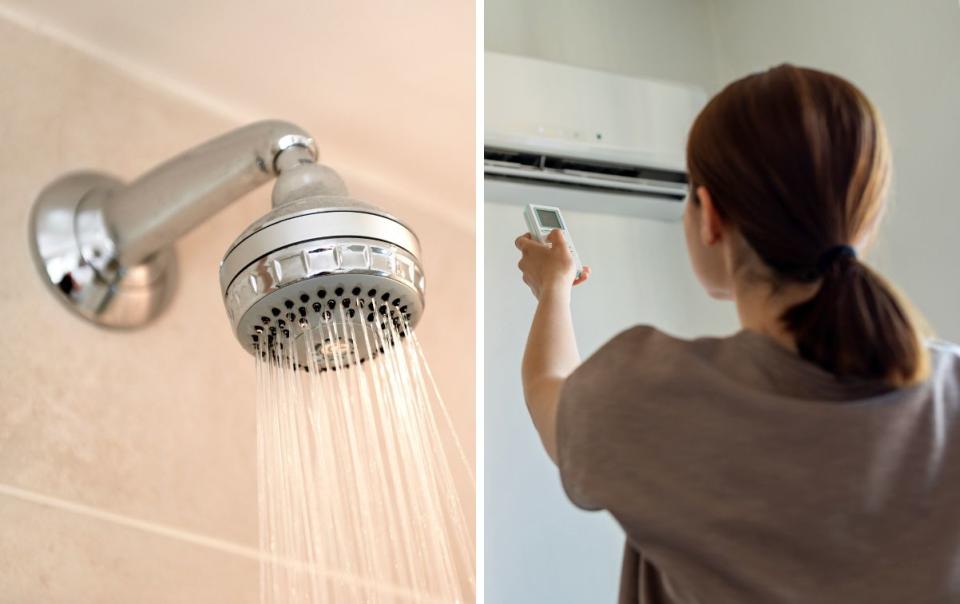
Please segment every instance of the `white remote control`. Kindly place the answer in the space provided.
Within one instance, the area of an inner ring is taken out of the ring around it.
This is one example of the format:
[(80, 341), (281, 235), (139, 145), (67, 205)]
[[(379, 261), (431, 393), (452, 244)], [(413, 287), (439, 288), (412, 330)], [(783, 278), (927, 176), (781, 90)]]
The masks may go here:
[(528, 204), (524, 211), (524, 216), (530, 235), (541, 242), (546, 242), (547, 235), (554, 229), (560, 229), (563, 233), (564, 239), (576, 265), (576, 278), (580, 278), (582, 271), (582, 265), (572, 242), (572, 238), (561, 215), (559, 208), (547, 206)]

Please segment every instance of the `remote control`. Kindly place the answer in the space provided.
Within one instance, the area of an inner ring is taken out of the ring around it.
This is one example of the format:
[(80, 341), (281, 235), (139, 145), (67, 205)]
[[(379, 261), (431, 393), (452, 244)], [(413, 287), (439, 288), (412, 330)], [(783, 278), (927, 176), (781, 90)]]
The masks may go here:
[(568, 248), (573, 257), (576, 267), (576, 278), (580, 278), (582, 271), (582, 265), (575, 249), (568, 229), (559, 208), (547, 206), (528, 204), (523, 212), (527, 224), (528, 230), (532, 237), (542, 242), (546, 242), (547, 235), (554, 229), (561, 229)]

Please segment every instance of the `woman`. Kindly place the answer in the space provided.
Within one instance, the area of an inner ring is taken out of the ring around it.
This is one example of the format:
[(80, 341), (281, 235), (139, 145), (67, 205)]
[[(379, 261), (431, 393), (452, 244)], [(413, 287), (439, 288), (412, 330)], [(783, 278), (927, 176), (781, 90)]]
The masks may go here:
[(881, 220), (890, 169), (889, 147), (877, 111), (858, 89), (837, 75), (784, 65), (731, 83), (708, 103), (693, 124), (686, 149), (691, 195), (685, 207), (684, 227), (692, 268), (711, 297), (735, 301), (742, 329), (731, 337), (681, 340), (645, 325), (624, 330), (581, 364), (574, 339), (569, 303), (574, 267), (559, 230), (551, 233), (549, 246), (522, 235), (520, 270), (538, 300), (522, 366), (525, 400), (546, 450), (558, 466), (566, 494), (580, 508), (609, 510), (627, 534), (619, 601), (652, 603), (803, 602), (960, 602), (960, 348), (922, 337), (919, 320), (892, 287), (858, 258)]

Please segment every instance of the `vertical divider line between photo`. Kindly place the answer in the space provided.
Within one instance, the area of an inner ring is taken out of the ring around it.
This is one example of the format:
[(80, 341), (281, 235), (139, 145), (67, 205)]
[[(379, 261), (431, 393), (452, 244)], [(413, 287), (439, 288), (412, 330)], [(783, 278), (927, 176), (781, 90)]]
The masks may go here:
[(484, 289), (484, 220), (483, 151), (484, 129), (484, 0), (476, 0), (476, 18), (475, 49), (476, 57), (475, 77), (476, 83), (475, 120), (476, 124), (475, 139), (475, 182), (476, 190), (475, 213), (475, 254), (476, 274), (475, 302), (476, 314), (475, 356), (475, 392), (475, 429), (476, 501), (475, 505), (476, 583), (476, 603), (484, 603), (484, 565), (484, 470), (485, 448), (484, 413)]

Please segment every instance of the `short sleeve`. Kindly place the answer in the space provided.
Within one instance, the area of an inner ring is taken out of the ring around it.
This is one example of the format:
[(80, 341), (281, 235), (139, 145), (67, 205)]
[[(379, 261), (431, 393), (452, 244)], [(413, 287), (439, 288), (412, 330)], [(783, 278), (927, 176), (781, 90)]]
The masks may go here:
[(571, 373), (565, 381), (559, 395), (556, 423), (557, 462), (562, 486), (570, 501), (582, 509), (592, 511), (605, 509), (609, 493), (617, 488), (612, 479), (617, 473), (618, 455), (617, 447), (610, 442), (609, 437), (615, 430), (623, 397), (621, 367), (626, 366), (625, 359), (637, 338), (643, 337), (646, 326), (637, 326), (620, 333), (602, 346)]

